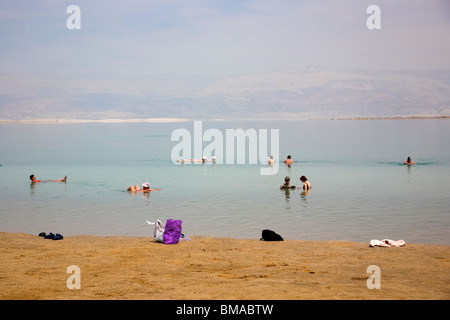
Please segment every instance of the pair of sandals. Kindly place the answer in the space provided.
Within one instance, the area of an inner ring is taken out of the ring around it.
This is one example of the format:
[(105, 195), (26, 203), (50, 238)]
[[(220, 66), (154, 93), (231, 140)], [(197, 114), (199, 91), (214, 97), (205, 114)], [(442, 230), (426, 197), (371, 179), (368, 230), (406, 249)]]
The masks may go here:
[(61, 234), (57, 233), (56, 235), (50, 232), (48, 235), (46, 233), (42, 232), (38, 235), (44, 237), (46, 239), (58, 240), (62, 240), (63, 238), (63, 236)]

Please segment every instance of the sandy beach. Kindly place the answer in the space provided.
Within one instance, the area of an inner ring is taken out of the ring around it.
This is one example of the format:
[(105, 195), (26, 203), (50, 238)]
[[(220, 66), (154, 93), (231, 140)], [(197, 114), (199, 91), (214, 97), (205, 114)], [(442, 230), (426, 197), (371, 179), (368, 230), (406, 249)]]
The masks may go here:
[[(0, 264), (0, 299), (5, 300), (73, 300), (106, 300), (113, 299), (130, 300), (274, 300), (349, 299), (353, 300), (430, 299), (446, 300), (450, 298), (450, 247), (441, 245), (407, 244), (403, 247), (369, 247), (370, 243), (286, 240), (282, 242), (265, 242), (260, 240), (205, 237), (191, 237), (191, 241), (182, 241), (174, 246), (154, 242), (153, 237), (111, 237), (83, 236), (67, 237), (57, 241), (43, 238), (36, 235), (8, 233), (1, 232), (0, 239), (2, 258)], [(368, 289), (367, 280), (372, 274), (366, 270), (371, 264), (380, 267), (380, 289)], [(68, 266), (79, 266), (79, 289), (68, 289), (68, 278), (74, 279), (75, 273), (67, 273)]]

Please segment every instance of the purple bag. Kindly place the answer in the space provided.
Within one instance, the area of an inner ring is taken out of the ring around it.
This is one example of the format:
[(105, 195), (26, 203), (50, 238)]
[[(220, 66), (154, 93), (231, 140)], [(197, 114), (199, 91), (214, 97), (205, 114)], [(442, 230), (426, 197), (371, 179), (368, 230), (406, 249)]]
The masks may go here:
[(182, 220), (180, 220), (168, 219), (165, 226), (164, 237), (164, 243), (167, 244), (177, 244), (179, 241), (181, 234), (182, 229), (181, 224), (182, 224)]

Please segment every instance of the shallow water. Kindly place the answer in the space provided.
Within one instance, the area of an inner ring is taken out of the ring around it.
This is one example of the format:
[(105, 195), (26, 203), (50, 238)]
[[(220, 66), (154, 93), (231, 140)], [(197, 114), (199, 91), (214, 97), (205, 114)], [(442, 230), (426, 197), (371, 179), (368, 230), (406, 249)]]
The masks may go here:
[[(171, 140), (171, 133), (178, 128), (185, 128), (193, 133), (193, 123), (54, 124), (0, 124), (0, 221), (1, 231), (30, 233), (57, 232), (66, 236), (82, 234), (140, 236), (153, 236), (153, 229), (145, 221), (165, 220), (171, 218), (183, 220), (183, 232), (190, 236), (200, 235), (260, 239), (262, 229), (272, 229), (287, 239), (367, 241), (386, 238), (418, 243), (450, 244), (450, 201), (447, 190), (450, 174), (450, 122), (446, 120), (376, 120), (378, 121), (203, 122), (203, 129), (216, 128), (223, 132), (229, 128), (280, 129), (280, 162), (290, 153), (296, 162), (290, 169), (282, 164), (275, 175), (260, 175), (260, 168), (267, 164), (174, 164), (171, 160), (171, 150), (178, 143)], [(301, 190), (281, 191), (279, 187), (287, 174), (297, 186), (301, 175), (307, 176), (314, 188), (306, 196)], [(147, 181), (160, 190), (148, 195), (127, 193), (126, 187)], [(40, 179), (59, 179), (67, 175), (67, 183), (42, 183), (31, 185), (28, 176), (33, 173)], [(406, 166), (401, 163), (410, 155), (418, 165)]]

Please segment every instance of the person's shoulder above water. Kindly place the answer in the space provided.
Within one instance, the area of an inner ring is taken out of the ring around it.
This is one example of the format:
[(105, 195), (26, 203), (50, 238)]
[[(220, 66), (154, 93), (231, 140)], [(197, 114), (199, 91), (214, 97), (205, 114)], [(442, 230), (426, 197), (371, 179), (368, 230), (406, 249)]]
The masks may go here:
[[(311, 188), (311, 184), (306, 177), (307, 176), (302, 176), (301, 175), (300, 180), (303, 184), (303, 189), (306, 190), (310, 190)], [(299, 186), (298, 188), (300, 189), (301, 187)]]
[(292, 164), (294, 161), (292, 159), (291, 155), (288, 155), (286, 159), (285, 161), (284, 159), (284, 163), (288, 164)]
[(285, 177), (285, 183), (279, 187), (281, 188), (279, 189), (295, 189), (296, 187), (295, 185), (291, 185), (290, 182), (290, 177), (288, 176)]
[(33, 173), (31, 176), (30, 174), (30, 178), (29, 176), (31, 182), (34, 183), (41, 182), (39, 179), (38, 181)]
[(405, 164), (411, 165), (412, 164), (416, 164), (413, 160), (412, 162), (412, 157), (411, 159), (410, 155), (404, 163)]

